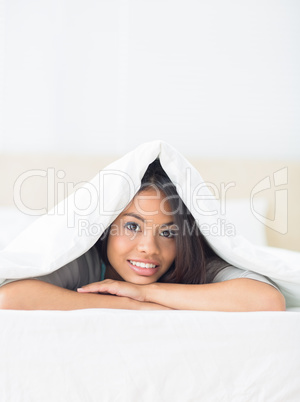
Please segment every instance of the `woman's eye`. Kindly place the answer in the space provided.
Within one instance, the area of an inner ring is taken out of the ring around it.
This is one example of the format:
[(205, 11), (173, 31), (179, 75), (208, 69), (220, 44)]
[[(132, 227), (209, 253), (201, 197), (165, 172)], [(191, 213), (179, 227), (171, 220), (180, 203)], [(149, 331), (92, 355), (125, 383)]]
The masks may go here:
[(140, 231), (140, 227), (137, 223), (133, 222), (128, 222), (125, 224), (125, 228), (130, 229), (128, 230), (136, 232)]
[(160, 236), (168, 238), (172, 238), (175, 237), (175, 232), (171, 230), (165, 230), (161, 232), (160, 235)]

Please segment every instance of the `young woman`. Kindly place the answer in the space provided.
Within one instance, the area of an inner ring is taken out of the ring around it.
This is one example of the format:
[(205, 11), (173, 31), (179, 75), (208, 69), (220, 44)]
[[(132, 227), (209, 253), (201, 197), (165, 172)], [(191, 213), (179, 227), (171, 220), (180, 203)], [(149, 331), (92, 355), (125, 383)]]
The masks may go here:
[(239, 269), (230, 265), (214, 254), (201, 234), (194, 219), (180, 198), (174, 185), (161, 167), (159, 160), (155, 160), (148, 168), (143, 178), (139, 192), (90, 250), (82, 256), (51, 274), (35, 278), (7, 283), (0, 288), (0, 307), (4, 309), (51, 309), (66, 310), (88, 308), (151, 309), (208, 310), (230, 311), (285, 310), (285, 301), (275, 284), (265, 277), (253, 272)]

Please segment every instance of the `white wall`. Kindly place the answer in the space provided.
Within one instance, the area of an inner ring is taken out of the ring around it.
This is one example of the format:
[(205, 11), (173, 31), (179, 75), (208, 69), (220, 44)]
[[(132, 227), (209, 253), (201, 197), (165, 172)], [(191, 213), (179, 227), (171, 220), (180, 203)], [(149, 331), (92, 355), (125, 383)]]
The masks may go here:
[(83, 153), (122, 153), (142, 142), (160, 138), (170, 142), (188, 156), (217, 156), (268, 157), (300, 159), (300, 3), (296, 0), (206, 0), (118, 0), (2, 0), (0, 7), (2, 11), (0, 37), (1, 62), (0, 103), (2, 110), (0, 118), (0, 151), (51, 151)]

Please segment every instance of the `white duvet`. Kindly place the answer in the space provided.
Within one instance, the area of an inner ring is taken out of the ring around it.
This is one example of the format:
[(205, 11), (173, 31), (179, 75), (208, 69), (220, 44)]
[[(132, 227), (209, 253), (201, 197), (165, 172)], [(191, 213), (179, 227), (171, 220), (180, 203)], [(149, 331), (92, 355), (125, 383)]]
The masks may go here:
[(287, 307), (300, 307), (300, 253), (298, 253), (292, 262), (276, 257), (265, 249), (254, 246), (242, 237), (221, 230), (217, 233), (209, 228), (217, 228), (221, 223), (234, 226), (234, 222), (229, 222), (223, 214), (221, 215), (219, 206), (196, 169), (174, 148), (162, 141), (155, 141), (142, 145), (110, 165), (100, 172), (88, 183), (72, 194), (46, 215), (36, 221), (24, 231), (0, 253), (0, 281), (37, 276), (52, 272), (86, 252), (97, 240), (101, 234), (131, 200), (139, 188), (141, 180), (148, 166), (158, 156), (163, 167), (176, 186), (181, 197), (192, 213), (211, 246), (219, 256), (237, 267), (254, 271), (271, 278), (280, 288), (286, 299)]

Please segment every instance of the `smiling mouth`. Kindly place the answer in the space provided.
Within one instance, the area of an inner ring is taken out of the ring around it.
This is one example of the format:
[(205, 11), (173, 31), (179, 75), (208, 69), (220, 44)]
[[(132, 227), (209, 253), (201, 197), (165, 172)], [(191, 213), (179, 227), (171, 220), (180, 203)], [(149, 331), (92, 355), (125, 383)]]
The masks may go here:
[(139, 268), (149, 269), (153, 269), (158, 267), (159, 266), (154, 264), (148, 263), (139, 262), (137, 261), (129, 260), (130, 264)]
[(152, 263), (138, 261), (132, 260), (127, 260), (129, 266), (137, 275), (146, 277), (150, 277), (153, 275), (157, 274), (158, 271), (160, 266)]

